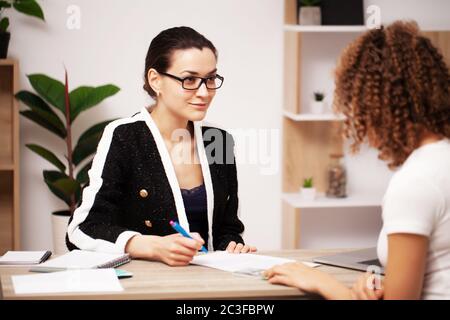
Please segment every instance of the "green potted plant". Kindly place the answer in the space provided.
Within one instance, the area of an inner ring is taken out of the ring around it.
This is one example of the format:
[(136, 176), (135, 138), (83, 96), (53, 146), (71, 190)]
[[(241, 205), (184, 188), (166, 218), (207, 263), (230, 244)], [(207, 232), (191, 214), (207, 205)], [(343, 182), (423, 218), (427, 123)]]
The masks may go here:
[(96, 87), (86, 86), (80, 86), (69, 93), (68, 76), (65, 72), (65, 84), (43, 74), (35, 74), (27, 75), (29, 81), (36, 93), (24, 90), (16, 93), (15, 97), (25, 105), (27, 109), (20, 111), (21, 115), (54, 134), (65, 143), (65, 152), (61, 155), (37, 144), (27, 144), (26, 147), (51, 163), (55, 168), (51, 170), (43, 170), (43, 179), (52, 193), (66, 203), (66, 208), (52, 213), (54, 252), (61, 253), (67, 251), (65, 244), (65, 234), (69, 218), (73, 213), (80, 202), (81, 191), (88, 181), (88, 171), (92, 164), (92, 157), (95, 152), (105, 126), (113, 120), (103, 121), (92, 126), (79, 136), (77, 143), (73, 143), (72, 132), (74, 122), (81, 113), (97, 105), (105, 99), (117, 93), (121, 89), (111, 84)]
[(321, 10), (320, 6), (318, 6), (321, 1), (322, 0), (300, 0), (298, 1), (299, 7), (299, 24), (302, 25), (321, 25)]
[(324, 98), (325, 100), (325, 95), (324, 93), (319, 91), (315, 91), (313, 94), (314, 99), (313, 99), (311, 107), (311, 113), (316, 114), (322, 114), (324, 111), (325, 107), (325, 103)]
[(45, 21), (44, 15), (42, 10), (38, 3), (34, 0), (0, 0), (0, 59), (3, 59), (7, 57), (9, 43), (11, 35), (8, 31), (9, 23), (9, 18), (3, 15), (7, 8), (13, 8), (18, 11), (26, 15), (33, 16), (42, 20)]
[(302, 199), (307, 200), (314, 200), (316, 196), (316, 190), (314, 187), (313, 182), (313, 178), (311, 177), (307, 178), (305, 178), (302, 186), (300, 192)]

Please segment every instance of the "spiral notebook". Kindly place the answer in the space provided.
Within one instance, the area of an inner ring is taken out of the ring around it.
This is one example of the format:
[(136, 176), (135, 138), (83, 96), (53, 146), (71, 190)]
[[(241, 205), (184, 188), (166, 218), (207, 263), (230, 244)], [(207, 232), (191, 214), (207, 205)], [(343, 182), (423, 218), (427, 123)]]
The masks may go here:
[(122, 265), (131, 261), (129, 254), (117, 254), (97, 252), (81, 250), (74, 250), (63, 255), (31, 268), (30, 271), (39, 272), (49, 272), (79, 269), (113, 268)]

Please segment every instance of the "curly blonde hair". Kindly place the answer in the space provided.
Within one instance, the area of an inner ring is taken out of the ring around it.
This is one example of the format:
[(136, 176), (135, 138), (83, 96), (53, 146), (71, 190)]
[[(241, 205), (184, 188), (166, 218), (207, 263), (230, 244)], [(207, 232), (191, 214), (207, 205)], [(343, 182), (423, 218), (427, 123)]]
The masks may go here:
[(379, 150), (379, 158), (388, 162), (390, 168), (399, 167), (418, 146), (423, 133), (426, 131), (446, 137), (450, 137), (450, 78), (449, 71), (440, 52), (431, 44), (430, 40), (420, 34), (416, 23), (398, 21), (385, 28), (370, 30), (350, 44), (344, 51), (336, 68), (334, 110), (345, 114), (344, 135), (352, 140), (351, 151), (357, 152), (366, 139)]

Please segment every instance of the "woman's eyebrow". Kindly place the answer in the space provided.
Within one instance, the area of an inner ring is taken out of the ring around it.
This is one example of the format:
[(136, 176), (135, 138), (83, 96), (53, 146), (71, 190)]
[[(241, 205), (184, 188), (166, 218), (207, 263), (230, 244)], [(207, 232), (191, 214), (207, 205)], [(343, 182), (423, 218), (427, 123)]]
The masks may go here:
[[(194, 75), (199, 75), (199, 73), (195, 71), (185, 70), (184, 70), (180, 73), (182, 73), (186, 72), (191, 74)], [(217, 68), (207, 73), (207, 75), (209, 75), (216, 72), (217, 70)]]

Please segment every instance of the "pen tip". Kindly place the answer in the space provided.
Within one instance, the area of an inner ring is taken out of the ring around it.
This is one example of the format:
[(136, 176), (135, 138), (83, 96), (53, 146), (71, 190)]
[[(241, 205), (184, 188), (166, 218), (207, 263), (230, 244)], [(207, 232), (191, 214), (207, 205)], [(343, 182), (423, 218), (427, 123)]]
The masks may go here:
[(169, 222), (171, 226), (172, 224), (173, 226), (174, 222), (172, 220)]

